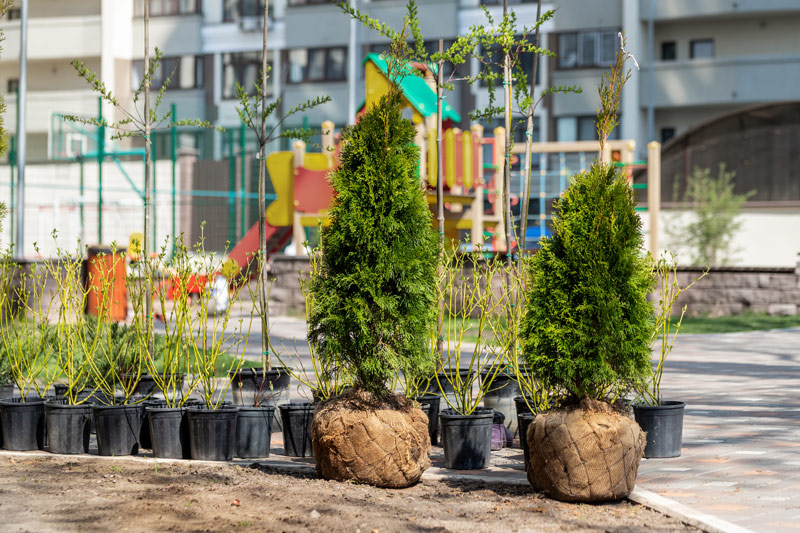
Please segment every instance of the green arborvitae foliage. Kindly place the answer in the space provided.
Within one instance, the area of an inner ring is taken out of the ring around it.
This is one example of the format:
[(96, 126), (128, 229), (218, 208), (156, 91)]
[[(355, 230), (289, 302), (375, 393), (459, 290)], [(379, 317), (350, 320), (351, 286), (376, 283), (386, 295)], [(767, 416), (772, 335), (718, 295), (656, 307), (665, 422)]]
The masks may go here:
[(594, 164), (591, 169), (575, 176), (562, 198), (555, 203), (554, 236), (541, 241), (541, 250), (532, 258), (525, 314), (522, 326), (523, 350), (533, 373), (545, 383), (572, 398), (612, 399), (646, 376), (650, 366), (650, 343), (652, 335), (652, 308), (646, 297), (654, 284), (650, 257), (642, 251), (641, 221), (635, 212), (633, 194), (624, 177), (611, 166)]
[(387, 392), (387, 381), (399, 371), (433, 370), (436, 355), (426, 348), (426, 342), (436, 324), (435, 274), (439, 248), (432, 227), (432, 216), (425, 200), (418, 175), (419, 149), (414, 144), (415, 129), (411, 122), (402, 118), (398, 93), (394, 92), (370, 109), (354, 127), (345, 130), (340, 165), (329, 177), (336, 195), (330, 211), (331, 226), (323, 230), (321, 271), (309, 287), (316, 304), (309, 321), (309, 339), (317, 348), (323, 362), (342, 365), (355, 376), (357, 385), (373, 393), (380, 394)]

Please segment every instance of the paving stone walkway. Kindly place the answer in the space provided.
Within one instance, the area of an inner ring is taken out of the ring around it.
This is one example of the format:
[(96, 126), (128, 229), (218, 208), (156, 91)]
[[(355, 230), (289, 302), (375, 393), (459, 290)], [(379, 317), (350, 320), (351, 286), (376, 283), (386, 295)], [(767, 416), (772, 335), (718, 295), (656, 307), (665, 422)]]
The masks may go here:
[(716, 335), (687, 335), (680, 337), (666, 365), (663, 387), (663, 398), (686, 401), (682, 457), (671, 459), (643, 460), (639, 470), (638, 486), (753, 531), (766, 532), (800, 531), (800, 329)]

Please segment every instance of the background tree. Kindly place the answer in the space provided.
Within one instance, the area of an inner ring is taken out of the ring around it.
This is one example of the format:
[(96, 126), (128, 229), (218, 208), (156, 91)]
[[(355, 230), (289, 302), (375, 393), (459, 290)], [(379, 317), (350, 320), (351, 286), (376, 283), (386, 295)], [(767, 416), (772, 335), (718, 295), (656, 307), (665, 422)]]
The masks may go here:
[(670, 229), (669, 233), (675, 247), (688, 253), (693, 265), (716, 266), (727, 264), (731, 261), (731, 254), (735, 251), (733, 247), (733, 238), (742, 226), (742, 221), (738, 219), (744, 204), (756, 191), (738, 194), (734, 191), (735, 186), (734, 182), (735, 172), (727, 171), (724, 163), (720, 163), (717, 177), (712, 177), (710, 169), (695, 167), (687, 179), (687, 187), (683, 201), (689, 204), (692, 210), (690, 221)]
[(237, 83), (236, 92), (239, 103), (237, 109), (240, 119), (255, 134), (259, 147), (257, 157), (259, 161), (258, 192), (258, 222), (259, 250), (257, 259), (258, 271), (257, 285), (258, 309), (261, 320), (262, 340), (262, 366), (266, 371), (271, 369), (269, 330), (269, 315), (267, 281), (268, 272), (266, 267), (268, 252), (266, 238), (266, 145), (280, 138), (290, 138), (308, 142), (316, 132), (307, 128), (281, 130), (282, 125), (286, 119), (298, 113), (304, 112), (331, 100), (329, 96), (319, 97), (308, 100), (281, 115), (268, 130), (267, 120), (281, 108), (281, 97), (277, 98), (271, 103), (267, 104), (267, 83), (270, 71), (267, 60), (269, 0), (264, 0), (262, 62), (259, 79), (254, 83), (255, 95), (251, 97), (246, 88)]
[(415, 129), (411, 122), (402, 118), (399, 91), (390, 88), (390, 93), (365, 113), (356, 125), (344, 131), (340, 165), (331, 175), (331, 184), (335, 192), (330, 214), (330, 227), (323, 229), (321, 273), (313, 280), (310, 288), (316, 304), (310, 317), (309, 340), (316, 346), (323, 361), (345, 365), (354, 376), (357, 386), (378, 395), (388, 394), (387, 381), (398, 372), (433, 370), (436, 356), (425, 346), (436, 320), (435, 277), (439, 251), (429, 209), (418, 177), (419, 149), (414, 145)]
[(169, 74), (151, 102), (151, 85), (153, 76), (159, 69), (163, 55), (159, 49), (155, 47), (155, 55), (151, 57), (149, 36), (150, 0), (144, 0), (143, 4), (144, 58), (145, 72), (134, 91), (132, 105), (130, 109), (122, 104), (96, 73), (92, 71), (80, 60), (74, 60), (72, 64), (79, 76), (84, 79), (101, 98), (120, 112), (123, 118), (110, 122), (105, 119), (90, 118), (67, 115), (63, 116), (66, 120), (96, 126), (100, 136), (106, 127), (113, 130), (112, 140), (141, 136), (145, 147), (144, 201), (143, 240), (141, 247), (142, 264), (144, 265), (145, 303), (143, 323), (147, 325), (147, 355), (152, 358), (154, 341), (152, 323), (152, 286), (153, 280), (151, 258), (150, 226), (152, 217), (151, 192), (152, 167), (151, 156), (153, 131), (175, 127), (191, 126), (207, 128), (214, 127), (209, 122), (196, 119), (175, 120), (170, 111), (160, 115), (158, 110), (168, 87), (171, 82), (174, 71)]

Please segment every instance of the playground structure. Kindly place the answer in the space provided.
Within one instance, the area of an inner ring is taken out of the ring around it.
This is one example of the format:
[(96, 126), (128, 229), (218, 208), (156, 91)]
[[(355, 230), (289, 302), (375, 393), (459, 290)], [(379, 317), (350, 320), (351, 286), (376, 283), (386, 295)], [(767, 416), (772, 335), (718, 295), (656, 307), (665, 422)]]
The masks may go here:
[[(446, 103), (443, 107), (443, 157), (445, 232), (448, 242), (462, 242), (463, 234), (467, 232), (470, 245), (494, 252), (506, 252), (502, 210), (505, 132), (503, 127), (494, 128), (493, 137), (484, 137), (484, 127), (476, 124), (464, 131), (453, 126), (461, 117)], [(304, 254), (305, 229), (328, 224), (328, 211), (333, 195), (325, 175), (339, 163), (333, 122), (322, 122), (322, 152), (309, 154), (304, 143), (295, 141), (292, 151), (274, 152), (266, 158), (267, 170), (275, 191), (275, 198), (266, 210), (266, 234), (268, 253), (275, 253), (292, 240), (297, 255)], [(532, 207), (529, 217), (535, 217), (523, 242), (511, 244), (528, 248), (528, 243), (550, 234), (546, 226), (552, 215), (551, 204), (567, 186), (571, 175), (586, 168), (599, 155), (600, 145), (597, 141), (567, 143), (533, 143)], [(408, 109), (417, 131), (416, 142), (420, 148), (420, 178), (426, 186), (428, 202), (434, 209), (438, 176), (436, 127), (436, 96), (430, 71), (426, 71), (426, 77), (408, 76), (400, 82), (404, 110)], [(650, 164), (634, 161), (635, 142), (631, 141), (607, 141), (603, 155), (604, 161), (615, 161), (632, 181), (634, 168), (646, 167), (649, 186), (631, 183), (634, 188), (647, 188), (650, 211), (650, 227), (657, 230), (660, 183), (658, 159), (660, 145), (652, 142), (649, 148)], [(379, 100), (389, 89), (386, 62), (377, 54), (369, 54), (365, 59), (366, 99), (361, 112)], [(254, 225), (230, 252), (229, 257), (243, 270), (249, 267), (258, 250), (258, 225)], [(658, 253), (657, 231), (651, 230), (648, 247), (654, 254)], [(521, 186), (519, 191), (510, 191), (515, 204), (523, 194)], [(516, 144), (513, 152), (515, 156), (524, 153), (524, 145)]]

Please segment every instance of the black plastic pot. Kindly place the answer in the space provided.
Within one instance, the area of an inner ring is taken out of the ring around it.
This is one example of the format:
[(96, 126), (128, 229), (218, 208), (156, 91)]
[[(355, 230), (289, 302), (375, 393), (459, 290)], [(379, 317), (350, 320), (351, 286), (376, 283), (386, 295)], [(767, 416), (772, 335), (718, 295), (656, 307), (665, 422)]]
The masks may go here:
[(644, 454), (644, 458), (666, 458), (677, 457), (681, 456), (683, 419), (685, 403), (680, 401), (664, 401), (658, 406), (634, 405), (633, 408), (635, 420), (646, 433), (646, 444)]
[(272, 422), (274, 416), (275, 408), (270, 406), (262, 407), (239, 407), (236, 429), (236, 456), (242, 458), (268, 457), (270, 453)]
[(164, 458), (187, 459), (191, 458), (188, 418), (185, 408), (172, 408), (147, 406), (146, 411), (149, 425), (153, 455), (158, 458)]
[(194, 406), (187, 408), (189, 427), (189, 438), (191, 454), (191, 458), (197, 460), (228, 461), (232, 459), (236, 451), (236, 425), (239, 406), (223, 406), (217, 409), (211, 409), (201, 406)]
[(4, 449), (15, 451), (25, 451), (42, 449), (44, 445), (45, 431), (44, 398), (30, 398), (23, 402), (18, 398), (0, 400), (0, 426), (2, 433), (2, 442)]
[(140, 404), (142, 408), (142, 420), (141, 429), (139, 435), (139, 445), (140, 449), (152, 449), (152, 441), (149, 420), (149, 416), (146, 409), (148, 407), (167, 407), (166, 401), (162, 399), (148, 399), (150, 400), (145, 400)]
[(142, 424), (143, 410), (142, 405), (116, 405), (112, 406), (94, 405), (92, 410), (95, 421), (98, 455), (105, 456), (137, 455), (139, 448), (139, 438)]
[(445, 409), (440, 414), (442, 430), (442, 442), (444, 450), (446, 468), (460, 470), (472, 470), (486, 468), (489, 463), (491, 450), (492, 422), (494, 413), (492, 409), (477, 409), (470, 415), (461, 415), (450, 409)]
[(413, 399), (423, 406), (427, 406), (427, 413), (429, 421), (428, 426), (430, 440), (432, 445), (438, 445), (439, 437), (439, 414), (441, 397), (433, 394), (427, 394)]
[(531, 413), (532, 411), (528, 404), (522, 396), (515, 396), (513, 399), (515, 406), (515, 410), (517, 415), (524, 413)]
[(49, 452), (63, 454), (75, 454), (88, 453), (89, 449), (90, 428), (92, 417), (92, 404), (88, 403), (76, 405), (68, 405), (62, 397), (45, 401), (44, 406), (46, 421), (46, 427)]
[(311, 433), (311, 428), (315, 408), (314, 405), (307, 403), (290, 403), (281, 405), (279, 407), (283, 428), (283, 434), (285, 455), (296, 457), (309, 457), (313, 456)]
[(526, 413), (521, 413), (517, 415), (518, 421), (519, 435), (521, 447), (523, 452), (525, 469), (527, 471), (529, 460), (529, 445), (527, 439), (527, 432), (530, 425), (537, 415), (531, 412)]

